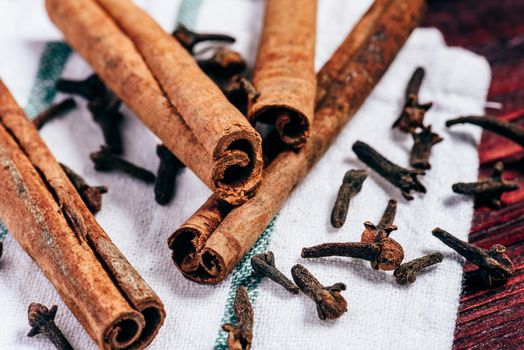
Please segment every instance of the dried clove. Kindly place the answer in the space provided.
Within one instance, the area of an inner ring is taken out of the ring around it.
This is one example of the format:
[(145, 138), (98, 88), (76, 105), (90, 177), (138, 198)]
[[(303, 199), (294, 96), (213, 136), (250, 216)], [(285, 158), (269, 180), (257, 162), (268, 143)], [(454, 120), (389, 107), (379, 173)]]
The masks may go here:
[(228, 83), (224, 88), (223, 91), (225, 95), (231, 103), (245, 115), (247, 114), (247, 108), (249, 104), (254, 102), (259, 98), (260, 94), (256, 89), (252, 83), (244, 76), (240, 74), (237, 74), (230, 79)]
[(501, 197), (504, 192), (514, 191), (519, 189), (519, 185), (517, 183), (508, 181), (502, 179), (502, 175), (504, 170), (504, 166), (502, 162), (497, 162), (493, 171), (491, 178), (472, 183), (457, 183), (452, 185), (452, 189), (455, 193), (475, 196), (476, 205), (479, 206), (487, 205), (493, 208), (500, 208), (501, 204)]
[(293, 294), (299, 294), (299, 288), (279, 270), (276, 268), (274, 255), (270, 250), (269, 252), (256, 255), (251, 258), (251, 265), (255, 273), (260, 276), (269, 278), (270, 279), (283, 287), (288, 291)]
[(188, 28), (181, 24), (179, 24), (172, 34), (180, 43), (187, 50), (192, 54), (196, 44), (206, 41), (216, 41), (229, 43), (233, 43), (237, 40), (233, 37), (228, 35), (223, 34), (209, 33), (197, 33), (188, 29)]
[(236, 292), (233, 308), (237, 320), (236, 324), (227, 323), (222, 326), (222, 329), (228, 333), (228, 348), (231, 350), (250, 350), (253, 338), (253, 321), (254, 315), (252, 306), (249, 300), (249, 297), (245, 288), (243, 287), (239, 287)]
[(107, 187), (103, 186), (89, 186), (83, 178), (68, 167), (60, 162), (61, 166), (67, 176), (80, 195), (86, 205), (91, 212), (91, 213), (95, 214), (100, 211), (102, 203), (102, 194), (107, 193)]
[(53, 105), (41, 113), (33, 119), (33, 123), (37, 129), (41, 129), (45, 124), (52, 120), (64, 115), (65, 114), (74, 109), (77, 105), (74, 99), (68, 98), (58, 103)]
[(50, 340), (58, 350), (71, 350), (73, 349), (71, 345), (57, 326), (54, 321), (58, 307), (54, 305), (49, 309), (44, 305), (37, 303), (31, 303), (28, 309), (28, 318), (31, 329), (27, 335), (29, 337), (33, 337), (38, 334), (42, 334)]
[(414, 131), (411, 132), (414, 142), (411, 152), (410, 159), (410, 165), (415, 168), (420, 169), (429, 169), (432, 167), (429, 163), (429, 157), (431, 153), (432, 147), (444, 139), (437, 134), (432, 132), (431, 125), (427, 127), (423, 127), (420, 132)]
[(423, 121), (424, 121), (425, 113), (432, 107), (432, 103), (420, 104), (419, 101), (419, 93), (421, 85), (425, 75), (425, 70), (421, 67), (417, 67), (410, 79), (406, 88), (405, 97), (405, 103), (401, 113), (397, 120), (393, 123), (393, 128), (398, 128), (402, 131), (407, 133), (415, 130), (418, 128), (424, 128)]
[(163, 145), (157, 145), (157, 154), (160, 160), (159, 167), (157, 173), (154, 190), (155, 196), (155, 200), (162, 205), (168, 204), (174, 196), (175, 192), (175, 185), (177, 174), (184, 166), (176, 156), (168, 149)]
[(348, 170), (344, 176), (342, 184), (340, 187), (331, 215), (331, 223), (333, 227), (338, 228), (342, 227), (346, 219), (350, 201), (354, 196), (360, 192), (363, 184), (367, 177), (367, 172), (364, 170)]
[(513, 273), (513, 263), (506, 253), (506, 247), (499, 244), (494, 245), (488, 250), (477, 247), (469, 243), (463, 241), (455, 237), (451, 234), (437, 227), (432, 232), (434, 236), (453, 249), (467, 260), (479, 267), (480, 272), (482, 279), (487, 286), (491, 287), (505, 283)]
[(90, 156), (91, 159), (94, 163), (96, 170), (101, 171), (110, 171), (118, 169), (131, 176), (143, 181), (147, 183), (151, 183), (155, 181), (155, 175), (149, 171), (133, 164), (111, 153), (111, 151), (107, 147), (103, 146), (98, 152), (91, 153)]
[(441, 262), (443, 259), (443, 255), (440, 253), (432, 253), (434, 254), (427, 255), (402, 264), (394, 270), (394, 274), (397, 284), (401, 285), (410, 284), (414, 283), (417, 277), (423, 269)]
[(524, 147), (524, 127), (521, 126), (515, 123), (508, 122), (494, 117), (482, 116), (466, 116), (446, 121), (446, 126), (448, 127), (459, 124), (471, 124), (479, 126), (484, 129), (495, 133), (509, 139), (523, 147)]
[(0, 258), (2, 257), (3, 253), (3, 241), (0, 241)]
[(339, 318), (343, 313), (347, 312), (347, 302), (340, 292), (346, 290), (346, 287), (344, 283), (337, 283), (331, 286), (324, 287), (304, 266), (298, 264), (292, 267), (291, 273), (294, 280), (302, 292), (312, 299), (316, 304), (318, 316), (322, 320)]
[(423, 193), (427, 193), (425, 187), (418, 181), (417, 176), (426, 174), (423, 170), (417, 169), (413, 169), (411, 170), (403, 168), (391, 162), (371, 147), (363, 142), (358, 141), (352, 146), (353, 151), (357, 154), (358, 158), (396, 187), (400, 189), (403, 197), (411, 201), (413, 198), (409, 191), (415, 191)]
[(247, 65), (243, 57), (237, 52), (224, 47), (218, 47), (213, 56), (208, 59), (198, 60), (197, 62), (202, 70), (220, 86), (231, 79), (234, 75), (243, 73), (246, 69)]
[(396, 208), (397, 204), (395, 200), (390, 200), (379, 224), (375, 225), (368, 221), (364, 223), (365, 229), (361, 236), (361, 242), (333, 243), (326, 243), (307, 248), (303, 248), (301, 254), (302, 258), (312, 258), (334, 256), (342, 256), (362, 259), (370, 261), (373, 269), (394, 270), (401, 264), (404, 257), (404, 252), (402, 246), (396, 241), (389, 237), (390, 233), (398, 228), (393, 223), (396, 212)]
[(108, 89), (101, 79), (95, 74), (94, 74), (84, 80), (76, 81), (78, 80), (58, 79), (55, 86), (57, 90), (64, 93), (72, 94), (81, 96), (88, 100), (92, 100), (98, 97), (106, 95)]
[(95, 122), (99, 125), (102, 130), (105, 142), (108, 148), (115, 154), (122, 154), (122, 139), (120, 129), (120, 124), (123, 120), (123, 116), (119, 110), (121, 105), (121, 101), (112, 92), (108, 91), (104, 96), (97, 97), (88, 103), (88, 108), (92, 115)]

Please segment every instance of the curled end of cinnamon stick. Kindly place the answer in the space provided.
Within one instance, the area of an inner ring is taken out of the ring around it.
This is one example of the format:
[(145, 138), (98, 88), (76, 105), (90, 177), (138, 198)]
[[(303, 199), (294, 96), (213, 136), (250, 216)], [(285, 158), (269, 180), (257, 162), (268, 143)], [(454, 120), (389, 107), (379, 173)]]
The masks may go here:
[(252, 118), (255, 120), (265, 123), (273, 123), (282, 141), (289, 147), (297, 149), (305, 145), (310, 135), (310, 123), (308, 118), (303, 113), (285, 106), (273, 106), (259, 110)]
[(211, 196), (184, 224), (169, 237), (168, 241), (168, 245), (172, 252), (172, 257), (173, 261), (177, 267), (186, 278), (199, 283), (212, 284), (222, 281), (227, 275), (228, 270), (224, 258), (218, 254), (212, 249), (206, 248), (206, 243), (216, 229), (232, 209), (231, 205), (213, 196)]
[(214, 166), (212, 170), (212, 190), (216, 196), (232, 205), (239, 205), (243, 203), (253, 196), (258, 188), (262, 179), (263, 160), (262, 155), (262, 144), (260, 136), (255, 131), (251, 132), (245, 130), (235, 133), (228, 134), (228, 137), (223, 139), (217, 147), (213, 156), (215, 160)]

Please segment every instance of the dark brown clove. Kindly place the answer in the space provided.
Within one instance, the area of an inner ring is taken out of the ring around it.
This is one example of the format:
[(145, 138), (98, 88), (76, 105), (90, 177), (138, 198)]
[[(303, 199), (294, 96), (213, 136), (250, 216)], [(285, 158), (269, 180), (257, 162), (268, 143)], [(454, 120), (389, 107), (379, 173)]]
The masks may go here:
[(41, 129), (44, 125), (50, 121), (60, 117), (74, 109), (77, 105), (74, 99), (68, 98), (58, 103), (53, 105), (38, 115), (33, 119), (33, 123), (37, 129)]
[(455, 193), (475, 196), (476, 205), (479, 206), (487, 205), (493, 208), (500, 208), (501, 204), (501, 197), (504, 192), (514, 191), (519, 189), (519, 185), (517, 183), (508, 181), (502, 179), (502, 175), (504, 170), (504, 166), (502, 162), (497, 162), (493, 172), (491, 178), (472, 183), (457, 183), (452, 185), (452, 189)]
[(367, 177), (367, 172), (364, 170), (350, 170), (346, 172), (341, 185), (331, 215), (331, 223), (333, 227), (338, 228), (342, 227), (346, 219), (350, 201), (354, 196), (360, 192), (364, 181)]
[(431, 125), (427, 127), (423, 127), (421, 131), (413, 131), (411, 132), (414, 142), (411, 152), (410, 159), (410, 165), (415, 168), (420, 169), (430, 169), (431, 167), (429, 162), (429, 158), (431, 153), (432, 147), (444, 139), (437, 134), (432, 132)]
[(444, 256), (440, 253), (432, 253), (434, 254), (427, 255), (402, 264), (397, 268), (395, 269), (394, 274), (397, 284), (401, 285), (410, 284), (414, 283), (417, 277), (422, 271), (424, 269), (428, 267), (436, 264), (442, 262)]
[(331, 286), (324, 287), (304, 266), (298, 264), (292, 267), (291, 273), (294, 280), (302, 292), (312, 299), (316, 305), (318, 316), (322, 320), (339, 318), (343, 313), (347, 312), (347, 302), (340, 292), (346, 290), (346, 287), (344, 283), (337, 283)]
[(249, 300), (249, 297), (245, 288), (240, 286), (237, 290), (233, 306), (234, 312), (237, 320), (236, 324), (227, 323), (222, 326), (224, 331), (228, 332), (228, 348), (231, 350), (250, 350), (253, 338), (253, 324), (254, 314), (252, 306)]
[(104, 96), (96, 97), (88, 103), (88, 108), (92, 115), (95, 122), (99, 125), (102, 130), (105, 143), (112, 153), (117, 154), (122, 154), (122, 139), (120, 129), (120, 125), (123, 119), (123, 115), (119, 111), (121, 104), (121, 102), (112, 92), (108, 91)]
[(223, 90), (225, 95), (231, 103), (245, 115), (247, 114), (247, 110), (249, 103), (252, 103), (256, 101), (260, 94), (249, 80), (245, 76), (238, 74), (231, 78)]
[(29, 324), (32, 328), (27, 335), (29, 337), (33, 337), (38, 334), (42, 334), (50, 340), (58, 350), (71, 350), (73, 349), (71, 345), (57, 326), (54, 321), (58, 307), (54, 305), (49, 309), (44, 305), (37, 303), (31, 303), (28, 309), (28, 316)]
[(426, 112), (432, 107), (432, 103), (420, 104), (419, 101), (419, 93), (421, 85), (425, 75), (425, 70), (421, 67), (417, 67), (410, 79), (406, 88), (405, 97), (405, 103), (400, 115), (393, 125), (393, 128), (398, 128), (402, 131), (407, 133), (415, 130), (418, 128), (425, 128), (423, 123)]
[(404, 252), (402, 246), (396, 241), (389, 237), (390, 233), (398, 228), (393, 223), (396, 212), (397, 201), (390, 200), (379, 224), (375, 225), (368, 221), (364, 223), (365, 229), (361, 236), (361, 242), (333, 243), (327, 243), (307, 248), (303, 248), (301, 254), (302, 258), (312, 258), (334, 256), (342, 256), (362, 259), (370, 261), (373, 269), (394, 270), (401, 264), (404, 257)]
[(446, 126), (448, 127), (459, 124), (470, 124), (479, 126), (484, 129), (495, 133), (509, 139), (523, 147), (524, 147), (524, 127), (517, 124), (505, 121), (494, 117), (482, 116), (466, 116), (446, 121)]
[(255, 273), (260, 276), (269, 278), (270, 279), (283, 287), (288, 291), (293, 294), (299, 294), (299, 288), (280, 271), (276, 268), (275, 263), (274, 255), (270, 250), (269, 252), (256, 255), (251, 258), (251, 265)]
[(111, 153), (111, 151), (107, 147), (103, 146), (98, 152), (91, 153), (90, 157), (94, 164), (96, 170), (101, 171), (110, 171), (118, 169), (131, 176), (143, 181), (147, 183), (153, 183), (155, 180), (155, 175), (151, 172), (147, 170), (137, 166)]
[(107, 187), (103, 186), (89, 186), (83, 178), (68, 167), (60, 162), (62, 168), (71, 182), (78, 192), (91, 213), (95, 214), (100, 211), (102, 203), (102, 194), (107, 193)]
[(209, 33), (197, 33), (188, 29), (188, 28), (181, 24), (179, 24), (172, 34), (180, 43), (183, 46), (191, 53), (193, 53), (194, 47), (199, 43), (207, 41), (215, 41), (229, 43), (233, 43), (237, 40), (233, 37), (228, 35), (223, 34)]
[(513, 263), (506, 253), (506, 247), (499, 244), (494, 245), (488, 250), (477, 247), (469, 243), (463, 241), (455, 237), (451, 234), (437, 227), (432, 232), (434, 236), (453, 249), (462, 256), (472, 263), (478, 266), (482, 279), (486, 285), (490, 287), (503, 284), (510, 278), (513, 273)]
[(353, 151), (357, 154), (358, 158), (396, 187), (400, 189), (403, 197), (411, 201), (413, 198), (409, 191), (415, 191), (423, 193), (426, 193), (426, 188), (418, 181), (417, 176), (426, 174), (423, 170), (417, 169), (413, 169), (411, 170), (403, 168), (391, 162), (371, 147), (363, 142), (358, 141), (352, 146)]
[(0, 241), (0, 258), (2, 257), (3, 253), (3, 241)]
[(61, 79), (57, 80), (56, 85), (55, 84), (57, 90), (64, 93), (78, 95), (83, 97), (88, 100), (92, 100), (98, 97), (103, 96), (107, 93), (107, 87), (97, 75), (93, 74), (84, 80), (75, 80)]
[(220, 86), (223, 82), (231, 79), (234, 75), (243, 73), (246, 69), (247, 65), (243, 57), (237, 52), (225, 47), (218, 47), (212, 57), (202, 60), (198, 60), (197, 62), (202, 70)]
[(160, 160), (159, 166), (155, 183), (154, 191), (155, 195), (155, 199), (159, 204), (164, 205), (169, 203), (175, 195), (175, 186), (177, 174), (184, 166), (176, 156), (168, 149), (163, 145), (157, 145), (157, 154)]

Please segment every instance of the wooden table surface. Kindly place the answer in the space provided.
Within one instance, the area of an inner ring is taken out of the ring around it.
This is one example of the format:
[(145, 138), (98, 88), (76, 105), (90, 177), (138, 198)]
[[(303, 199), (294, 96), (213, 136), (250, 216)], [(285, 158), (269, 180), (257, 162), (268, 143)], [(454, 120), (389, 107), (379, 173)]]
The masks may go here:
[[(524, 349), (524, 150), (518, 145), (491, 133), (483, 132), (479, 149), (480, 165), (479, 178), (488, 177), (495, 161), (503, 160), (506, 168), (504, 178), (516, 181), (521, 184), (521, 189), (503, 196), (503, 208), (498, 210), (479, 208), (475, 210), (469, 241), (484, 248), (488, 248), (497, 243), (507, 246), (509, 255), (515, 264), (515, 273), (511, 280), (503, 286), (491, 290), (482, 289), (479, 284), (467, 279), (476, 266), (465, 264), (464, 284), (455, 332), (454, 349), (491, 349), (495, 348), (514, 349)], [(484, 56), (490, 63), (492, 71), (492, 80), (487, 101), (501, 103), (502, 109), (486, 109), (488, 114), (524, 125), (524, 0), (429, 0), (429, 7), (424, 26), (434, 26), (442, 31), (449, 45), (463, 47)]]

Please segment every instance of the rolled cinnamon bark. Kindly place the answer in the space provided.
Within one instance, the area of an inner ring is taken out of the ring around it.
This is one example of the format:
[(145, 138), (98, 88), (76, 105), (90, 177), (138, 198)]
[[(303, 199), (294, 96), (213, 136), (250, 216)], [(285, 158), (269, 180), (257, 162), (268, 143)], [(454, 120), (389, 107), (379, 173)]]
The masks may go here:
[(254, 194), (260, 183), (262, 170), (261, 140), (258, 134), (238, 111), (227, 100), (211, 80), (207, 78), (187, 52), (149, 17), (129, 1), (61, 0), (46, 0), (46, 6), (49, 16), (75, 50), (86, 59), (105, 82), (162, 141), (165, 145), (213, 191), (216, 196), (234, 205), (241, 204)]
[(121, 349), (126, 348), (141, 349), (148, 345), (156, 335), (166, 316), (162, 302), (130, 264), (98, 224), (58, 163), (54, 158), (34, 127), (17, 104), (4, 84), (0, 81), (0, 195), (3, 199), (0, 203), (0, 217), (16, 240), (38, 265), (87, 332), (101, 349)]
[[(364, 16), (328, 62), (322, 72), (331, 76), (333, 80), (324, 79), (319, 87), (319, 91), (326, 91), (324, 97), (317, 103), (310, 139), (299, 152), (283, 151), (276, 157), (264, 171), (264, 180), (257, 194), (243, 205), (230, 210), (218, 209), (219, 204), (212, 198), (169, 238), (168, 243), (173, 252), (173, 260), (182, 273), (187, 278), (200, 283), (216, 283), (223, 280), (255, 242), (282, 205), (289, 194), (299, 181), (303, 179), (333, 141), (342, 128), (351, 118), (359, 108), (386, 71), (392, 61), (422, 17), (425, 7), (425, 0), (389, 0), (377, 2)], [(201, 218), (208, 218), (214, 212), (213, 219), (204, 222)], [(358, 48), (352, 47), (357, 40), (361, 43)]]
[(274, 123), (277, 130), (283, 142), (294, 148), (301, 148), (310, 136), (310, 127), (313, 121), (315, 100), (316, 80), (314, 66), (317, 5), (317, 0), (267, 0), (266, 4), (265, 19), (256, 65), (253, 74), (253, 83), (260, 95), (255, 101), (250, 101), (248, 115), (252, 122), (258, 121), (266, 123)]

